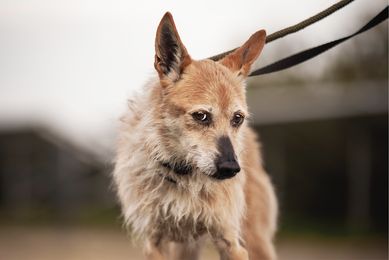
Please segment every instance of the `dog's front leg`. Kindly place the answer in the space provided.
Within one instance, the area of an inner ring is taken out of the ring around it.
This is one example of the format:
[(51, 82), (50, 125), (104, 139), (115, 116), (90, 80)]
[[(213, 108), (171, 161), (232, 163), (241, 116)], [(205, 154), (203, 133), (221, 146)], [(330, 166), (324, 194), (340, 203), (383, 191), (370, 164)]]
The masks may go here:
[(144, 250), (145, 250), (145, 255), (147, 260), (165, 260), (166, 258), (164, 257), (163, 250), (163, 245), (162, 238), (161, 236), (158, 236), (154, 237), (147, 239)]
[(226, 235), (225, 233), (225, 235), (214, 237), (214, 242), (219, 252), (221, 260), (248, 260), (248, 252), (240, 242), (239, 236), (235, 235)]

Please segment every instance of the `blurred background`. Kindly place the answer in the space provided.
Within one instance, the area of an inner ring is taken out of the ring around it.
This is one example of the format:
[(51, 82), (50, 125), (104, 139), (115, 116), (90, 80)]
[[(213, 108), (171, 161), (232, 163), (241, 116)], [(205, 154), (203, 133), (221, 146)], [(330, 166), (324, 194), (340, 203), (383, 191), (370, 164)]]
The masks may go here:
[[(154, 37), (159, 20), (166, 11), (171, 11), (182, 39), (193, 59), (202, 59), (239, 46), (255, 31), (264, 28), (269, 34), (301, 21), (337, 2), (320, 0), (282, 1), (198, 1), (189, 3), (180, 1), (142, 2), (118, 1), (0, 0), (0, 259), (141, 259), (141, 252), (122, 228), (118, 204), (113, 193), (110, 176), (118, 118), (125, 111), (127, 98), (135, 94), (153, 73)], [(251, 125), (260, 133), (265, 166), (275, 185), (280, 205), (280, 227), (276, 242), (281, 259), (387, 259), (388, 203), (388, 21), (303, 64), (282, 72), (250, 78), (248, 82), (248, 100), (252, 115)], [(349, 34), (357, 30), (388, 4), (385, 0), (357, 0), (345, 8), (305, 30), (268, 44), (254, 69), (291, 54)], [(217, 259), (213, 248), (204, 251), (204, 259)]]

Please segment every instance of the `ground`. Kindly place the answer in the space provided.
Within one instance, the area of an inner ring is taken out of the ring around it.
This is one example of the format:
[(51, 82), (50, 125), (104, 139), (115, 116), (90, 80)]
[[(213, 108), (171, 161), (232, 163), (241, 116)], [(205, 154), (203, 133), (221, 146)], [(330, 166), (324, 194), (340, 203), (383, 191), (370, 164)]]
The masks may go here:
[[(120, 228), (72, 227), (19, 227), (21, 226), (6, 227), (2, 226), (0, 229), (0, 259), (11, 260), (71, 260), (92, 259), (97, 260), (101, 259), (118, 260), (134, 260), (143, 259), (140, 248), (135, 246)], [(277, 243), (277, 251), (281, 260), (366, 260), (376, 260), (387, 259), (387, 244), (383, 241), (366, 243), (363, 239), (351, 242), (317, 239), (297, 238), (289, 237), (280, 239)], [(202, 259), (213, 260), (218, 258), (215, 252), (211, 247), (204, 250)]]

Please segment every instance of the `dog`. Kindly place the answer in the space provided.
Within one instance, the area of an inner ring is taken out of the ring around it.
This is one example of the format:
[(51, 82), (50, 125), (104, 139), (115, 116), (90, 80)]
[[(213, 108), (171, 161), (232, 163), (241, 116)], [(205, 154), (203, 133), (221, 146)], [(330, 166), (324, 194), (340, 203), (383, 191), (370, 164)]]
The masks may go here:
[(262, 165), (259, 143), (256, 136), (247, 123), (249, 115), (245, 95), (245, 80), (253, 63), (261, 52), (265, 44), (266, 34), (264, 30), (257, 31), (240, 47), (222, 59), (216, 62), (210, 59), (196, 60), (191, 58), (181, 40), (171, 14), (167, 12), (161, 20), (156, 33), (154, 66), (157, 74), (145, 87), (142, 93), (128, 102), (128, 111), (121, 119), (114, 172), (113, 177), (121, 205), (124, 221), (135, 235), (143, 241), (146, 259), (182, 259), (197, 260), (205, 236), (212, 241), (219, 253), (221, 259), (236, 260), (247, 259), (256, 260), (275, 259), (276, 255), (273, 242), (277, 221), (277, 202), (271, 182)]

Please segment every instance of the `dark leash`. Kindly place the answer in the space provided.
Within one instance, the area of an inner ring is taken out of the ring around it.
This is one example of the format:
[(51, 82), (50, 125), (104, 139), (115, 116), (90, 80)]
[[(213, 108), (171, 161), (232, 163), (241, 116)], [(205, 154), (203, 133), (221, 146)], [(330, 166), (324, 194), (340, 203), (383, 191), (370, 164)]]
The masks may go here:
[[(283, 70), (304, 62), (336, 46), (341, 43), (366, 31), (374, 27), (382, 22), (388, 18), (388, 6), (379, 13), (360, 29), (356, 32), (348, 36), (314, 47), (287, 57), (251, 72), (248, 76), (256, 76), (266, 74)], [(332, 13), (353, 1), (351, 0), (347, 1), (341, 1), (327, 9), (320, 13), (294, 26), (289, 27), (273, 34), (269, 35), (266, 42), (269, 42), (282, 37), (286, 35), (297, 31), (317, 21), (322, 19)], [(233, 51), (233, 50), (211, 57), (210, 59), (219, 60)], [(336, 8), (333, 8), (335, 6), (336, 4)]]
[(348, 36), (317, 46), (282, 59), (278, 61), (256, 70), (251, 72), (249, 76), (256, 76), (270, 73), (283, 70), (304, 62), (328, 50), (349, 39), (372, 28), (382, 22), (388, 18), (388, 7), (383, 10), (358, 31)]
[[(312, 24), (317, 22), (323, 19), (333, 13), (337, 11), (354, 1), (355, 0), (342, 0), (315, 15), (304, 20), (296, 24), (283, 29), (278, 31), (271, 34), (266, 37), (266, 43), (269, 43), (273, 41), (293, 33), (301, 30)], [(215, 61), (219, 60), (227, 55), (237, 49), (236, 47), (235, 49), (216, 55), (209, 58)]]

